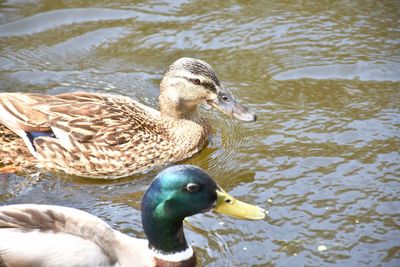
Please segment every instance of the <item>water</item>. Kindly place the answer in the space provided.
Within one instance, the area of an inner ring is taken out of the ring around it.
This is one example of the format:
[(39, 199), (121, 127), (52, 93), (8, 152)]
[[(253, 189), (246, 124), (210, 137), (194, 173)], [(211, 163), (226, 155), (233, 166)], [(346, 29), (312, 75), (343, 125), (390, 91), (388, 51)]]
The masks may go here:
[[(27, 92), (58, 93), (78, 90), (113, 93), (129, 96), (153, 107), (157, 106), (158, 84), (167, 66), (179, 57), (190, 56), (205, 60), (213, 66), (221, 80), (230, 85), (237, 98), (257, 112), (257, 123), (248, 124), (237, 122), (213, 110), (203, 109), (203, 113), (210, 118), (215, 130), (213, 140), (203, 152), (184, 162), (197, 165), (208, 171), (222, 187), (238, 198), (269, 208), (270, 216), (264, 221), (253, 222), (241, 221), (214, 214), (198, 215), (189, 219), (185, 226), (187, 238), (196, 250), (200, 266), (400, 266), (400, 153), (400, 86), (400, 3), (396, 1), (220, 1), (113, 1), (61, 1), (10, 0), (0, 3), (0, 91), (5, 92), (22, 91)], [(143, 238), (140, 220), (140, 199), (156, 171), (112, 182), (92, 181), (51, 173), (38, 178), (13, 175), (0, 177), (0, 199), (4, 204), (21, 203), (40, 203), (64, 205), (82, 209), (102, 218), (114, 227), (132, 236)]]

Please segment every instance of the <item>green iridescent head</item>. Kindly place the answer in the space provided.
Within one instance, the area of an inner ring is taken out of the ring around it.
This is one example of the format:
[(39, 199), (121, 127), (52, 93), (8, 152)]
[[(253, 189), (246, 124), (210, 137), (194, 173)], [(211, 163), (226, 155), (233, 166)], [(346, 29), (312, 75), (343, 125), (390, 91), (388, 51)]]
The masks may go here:
[(182, 223), (185, 217), (211, 210), (229, 215), (236, 218), (256, 220), (262, 219), (266, 216), (264, 210), (260, 208), (237, 200), (230, 196), (218, 186), (210, 176), (201, 169), (197, 167), (189, 165), (180, 165), (167, 168), (158, 174), (146, 192), (142, 200), (142, 223), (151, 248), (166, 253), (171, 253), (184, 250), (188, 247), (182, 229)]
[(158, 218), (176, 220), (182, 220), (186, 217), (209, 210), (215, 202), (217, 198), (217, 192), (216, 194), (217, 185), (206, 173), (199, 168), (192, 166), (181, 165), (168, 168), (158, 174), (145, 194), (142, 203), (142, 214), (149, 212), (153, 213), (154, 217)]

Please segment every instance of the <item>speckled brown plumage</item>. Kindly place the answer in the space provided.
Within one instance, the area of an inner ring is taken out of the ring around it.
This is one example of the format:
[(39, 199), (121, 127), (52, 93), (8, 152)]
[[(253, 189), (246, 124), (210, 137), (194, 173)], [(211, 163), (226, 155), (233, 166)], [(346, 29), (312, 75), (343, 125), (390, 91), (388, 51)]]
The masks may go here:
[[(4, 165), (9, 167), (8, 169), (23, 171), (28, 172), (36, 170), (35, 165), (35, 157), (31, 154), (21, 138), (13, 132), (8, 129), (4, 125), (0, 124), (0, 165), (0, 169)], [(6, 169), (3, 167), (5, 171)]]
[[(197, 111), (197, 105), (206, 102), (235, 117), (244, 120), (249, 116), (253, 118), (243, 106), (239, 105), (217, 79), (215, 73), (207, 63), (195, 59), (183, 58), (173, 63), (161, 81), (159, 102), (160, 111), (147, 107), (128, 97), (113, 95), (82, 92), (77, 92), (54, 95), (47, 95), (27, 93), (0, 93), (0, 142), (0, 164), (17, 166), (23, 169), (36, 167), (61, 170), (69, 174), (97, 178), (116, 178), (130, 175), (144, 170), (153, 166), (180, 161), (191, 156), (202, 149), (207, 143), (211, 130), (209, 123)], [(231, 104), (240, 107), (240, 113), (247, 117), (241, 118), (230, 108)], [(31, 132), (45, 132), (49, 136), (29, 137)], [(231, 99), (221, 107), (220, 94)]]

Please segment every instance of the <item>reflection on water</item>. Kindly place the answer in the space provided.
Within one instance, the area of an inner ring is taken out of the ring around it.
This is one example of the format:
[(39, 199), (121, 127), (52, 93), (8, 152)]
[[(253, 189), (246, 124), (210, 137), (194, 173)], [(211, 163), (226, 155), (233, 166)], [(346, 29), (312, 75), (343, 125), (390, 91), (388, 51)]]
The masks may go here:
[[(270, 209), (270, 217), (262, 222), (241, 221), (214, 214), (199, 215), (189, 219), (186, 225), (187, 238), (194, 245), (201, 266), (300, 266), (304, 265), (315, 266), (397, 266), (400, 261), (399, 199), (400, 145), (399, 87), (400, 47), (399, 1), (313, 1), (272, 1), (267, 4), (262, 1), (146, 1), (134, 4), (130, 1), (107, 2), (97, 1), (21, 1), (10, 0), (0, 3), (0, 90), (5, 93), (14, 91), (56, 93), (79, 90), (123, 94), (156, 108), (159, 81), (166, 67), (178, 57), (189, 56), (200, 58), (210, 63), (243, 103), (257, 112), (258, 121), (250, 125), (234, 121), (215, 111), (207, 109), (201, 111), (210, 118), (215, 130), (212, 142), (203, 152), (184, 162), (198, 165), (206, 170), (224, 187), (239, 198)], [(140, 198), (157, 170), (114, 182), (92, 181), (51, 173), (42, 176), (0, 175), (0, 199), (4, 204), (19, 203), (40, 203), (64, 205), (79, 208), (101, 217), (114, 227), (132, 236), (143, 238), (140, 220)]]

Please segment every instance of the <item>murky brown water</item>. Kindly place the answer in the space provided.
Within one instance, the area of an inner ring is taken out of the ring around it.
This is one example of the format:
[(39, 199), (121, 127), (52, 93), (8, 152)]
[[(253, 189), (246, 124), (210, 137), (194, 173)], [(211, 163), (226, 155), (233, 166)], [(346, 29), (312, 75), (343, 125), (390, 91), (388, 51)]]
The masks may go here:
[[(400, 1), (220, 1), (60, 1), (10, 0), (0, 2), (0, 91), (8, 92), (15, 91), (55, 93), (77, 90), (108, 92), (130, 96), (155, 107), (158, 94), (158, 83), (166, 67), (180, 56), (198, 57), (210, 63), (241, 100), (257, 112), (259, 120), (253, 124), (240, 124), (213, 110), (203, 110), (211, 119), (215, 129), (213, 140), (204, 152), (185, 162), (203, 167), (224, 187), (237, 197), (264, 206), (270, 206), (270, 216), (266, 221), (256, 222), (241, 221), (213, 214), (200, 215), (190, 218), (186, 226), (187, 239), (193, 243), (202, 266), (400, 266), (400, 260), (400, 34)], [(65, 205), (83, 209), (102, 218), (118, 229), (136, 237), (142, 237), (139, 206), (141, 196), (154, 175), (153, 171), (146, 174), (114, 182), (95, 182), (52, 174), (47, 174), (34, 181), (30, 178), (13, 175), (0, 177), (0, 201), (5, 204), (28, 202)]]

